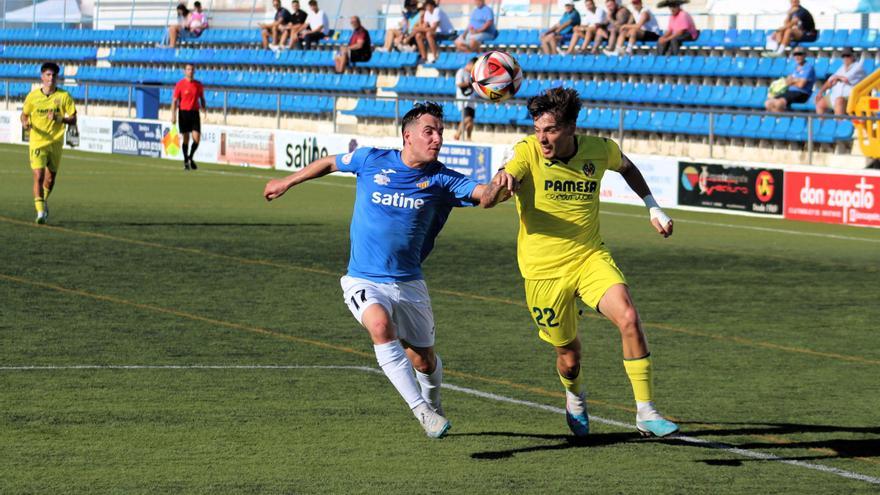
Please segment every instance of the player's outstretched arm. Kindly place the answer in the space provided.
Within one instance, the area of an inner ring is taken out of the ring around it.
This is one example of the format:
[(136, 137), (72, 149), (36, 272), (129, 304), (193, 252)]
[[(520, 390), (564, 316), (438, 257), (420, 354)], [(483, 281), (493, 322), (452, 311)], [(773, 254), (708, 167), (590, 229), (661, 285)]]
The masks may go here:
[(263, 196), (268, 202), (281, 196), (288, 190), (296, 185), (313, 179), (318, 178), (338, 170), (336, 166), (336, 155), (330, 155), (312, 162), (302, 169), (284, 178), (271, 180), (265, 185)]
[(673, 221), (660, 207), (652, 195), (650, 189), (641, 173), (635, 165), (625, 155), (621, 153), (622, 163), (618, 171), (632, 190), (642, 198), (649, 210), (650, 220), (652, 225), (658, 233), (662, 235), (666, 238), (672, 235), (673, 231)]
[(479, 199), (481, 208), (490, 208), (510, 198), (517, 189), (519, 184), (515, 177), (507, 172), (502, 168), (497, 173), (490, 184), (483, 186)]

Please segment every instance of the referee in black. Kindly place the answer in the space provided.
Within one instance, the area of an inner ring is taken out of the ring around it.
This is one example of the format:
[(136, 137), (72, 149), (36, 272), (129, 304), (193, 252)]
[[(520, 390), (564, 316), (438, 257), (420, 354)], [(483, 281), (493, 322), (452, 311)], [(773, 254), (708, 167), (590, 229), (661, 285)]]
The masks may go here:
[[(172, 125), (179, 123), (179, 131), (183, 138), (182, 148), (184, 159), (184, 170), (196, 170), (197, 166), (193, 159), (194, 154), (199, 144), (200, 139), (201, 123), (199, 111), (206, 112), (206, 103), (204, 95), (204, 88), (201, 82), (194, 78), (195, 70), (193, 63), (186, 63), (184, 70), (184, 78), (177, 82), (174, 89), (172, 99)], [(192, 143), (190, 147), (190, 133), (192, 137)]]

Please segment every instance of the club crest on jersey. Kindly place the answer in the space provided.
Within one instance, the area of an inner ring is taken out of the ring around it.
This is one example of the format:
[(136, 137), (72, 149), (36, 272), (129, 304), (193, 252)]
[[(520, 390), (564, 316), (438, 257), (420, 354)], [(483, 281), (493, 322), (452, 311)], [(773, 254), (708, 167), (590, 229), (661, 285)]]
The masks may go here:
[(375, 174), (374, 177), (374, 182), (379, 185), (384, 186), (389, 184), (391, 180), (388, 174), (397, 173), (392, 169), (381, 169), (381, 173)]
[(419, 189), (424, 189), (430, 186), (430, 182), (426, 180), (427, 181), (424, 181), (416, 184)]
[(582, 169), (586, 176), (588, 177), (592, 177), (595, 173), (595, 166), (593, 162), (592, 161), (588, 161), (587, 163), (583, 165)]

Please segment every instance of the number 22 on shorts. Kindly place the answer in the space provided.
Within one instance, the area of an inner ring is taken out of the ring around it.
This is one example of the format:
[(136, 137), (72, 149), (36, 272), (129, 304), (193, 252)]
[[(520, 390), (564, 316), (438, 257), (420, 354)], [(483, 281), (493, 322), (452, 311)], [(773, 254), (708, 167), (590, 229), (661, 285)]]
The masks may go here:
[(539, 327), (556, 327), (560, 324), (555, 320), (557, 315), (554, 309), (547, 307), (548, 308), (533, 307), (532, 309), (534, 320)]

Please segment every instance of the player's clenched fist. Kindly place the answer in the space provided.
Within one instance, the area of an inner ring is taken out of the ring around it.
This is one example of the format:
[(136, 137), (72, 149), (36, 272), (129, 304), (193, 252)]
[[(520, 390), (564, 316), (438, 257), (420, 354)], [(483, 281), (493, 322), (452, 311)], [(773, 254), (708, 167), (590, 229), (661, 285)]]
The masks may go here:
[(273, 179), (268, 182), (265, 187), (263, 195), (266, 200), (270, 201), (279, 197), (283, 195), (289, 188), (287, 181), (283, 179)]

